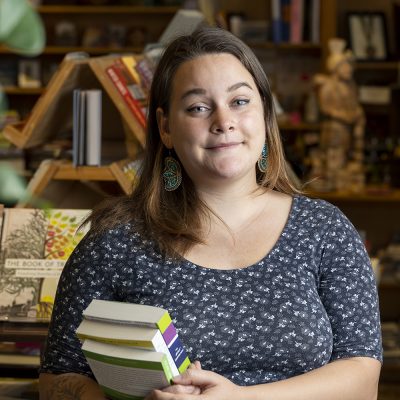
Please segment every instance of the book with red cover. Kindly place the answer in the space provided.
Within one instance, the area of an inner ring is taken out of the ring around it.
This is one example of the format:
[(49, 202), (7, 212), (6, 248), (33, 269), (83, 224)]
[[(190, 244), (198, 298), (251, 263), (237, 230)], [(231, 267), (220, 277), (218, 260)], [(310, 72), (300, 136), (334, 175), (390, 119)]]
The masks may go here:
[(131, 79), (123, 64), (118, 60), (113, 64), (106, 69), (106, 73), (110, 78), (126, 103), (142, 127), (145, 127), (146, 123), (146, 118), (141, 105), (139, 101), (134, 97), (127, 87)]

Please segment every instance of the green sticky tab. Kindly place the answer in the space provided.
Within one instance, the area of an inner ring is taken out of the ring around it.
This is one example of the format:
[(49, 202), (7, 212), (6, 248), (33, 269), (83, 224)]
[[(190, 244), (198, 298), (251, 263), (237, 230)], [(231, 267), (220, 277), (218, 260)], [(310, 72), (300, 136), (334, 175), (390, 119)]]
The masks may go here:
[(190, 363), (190, 361), (188, 357), (186, 357), (182, 364), (179, 366), (178, 371), (181, 373), (185, 372), (188, 367), (189, 367)]
[(160, 319), (157, 324), (158, 329), (160, 330), (162, 334), (164, 333), (172, 321), (170, 316), (168, 312), (165, 312), (165, 313)]

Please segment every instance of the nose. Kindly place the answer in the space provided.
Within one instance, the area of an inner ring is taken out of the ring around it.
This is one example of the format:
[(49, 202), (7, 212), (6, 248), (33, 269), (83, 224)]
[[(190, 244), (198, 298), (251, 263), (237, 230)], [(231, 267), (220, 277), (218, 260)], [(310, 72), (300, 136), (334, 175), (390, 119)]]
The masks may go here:
[(213, 117), (211, 127), (211, 132), (215, 134), (222, 134), (232, 132), (235, 130), (235, 126), (236, 124), (233, 115), (231, 111), (232, 110), (219, 108), (213, 111)]

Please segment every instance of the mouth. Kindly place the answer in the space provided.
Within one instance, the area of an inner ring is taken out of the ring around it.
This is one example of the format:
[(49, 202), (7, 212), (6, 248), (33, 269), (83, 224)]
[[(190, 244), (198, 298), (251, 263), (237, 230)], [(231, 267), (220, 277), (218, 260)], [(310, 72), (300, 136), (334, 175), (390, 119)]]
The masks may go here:
[(230, 142), (228, 143), (222, 143), (206, 147), (207, 150), (214, 150), (227, 149), (235, 147), (242, 144), (242, 142)]

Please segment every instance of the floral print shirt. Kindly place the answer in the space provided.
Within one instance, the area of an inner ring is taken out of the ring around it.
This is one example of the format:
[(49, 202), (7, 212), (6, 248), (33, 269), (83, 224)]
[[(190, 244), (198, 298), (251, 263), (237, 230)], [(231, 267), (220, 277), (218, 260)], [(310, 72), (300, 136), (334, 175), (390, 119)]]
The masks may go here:
[(57, 373), (74, 372), (93, 376), (83, 355), (75, 331), (82, 318), (82, 312), (94, 298), (154, 305), (168, 309), (191, 361), (200, 360), (204, 369), (214, 370), (242, 386), (282, 380), (315, 369), (340, 358), (363, 356), (382, 360), (379, 314), (376, 286), (368, 255), (356, 230), (339, 209), (324, 201), (295, 195), (287, 222), (276, 244), (265, 257), (253, 265), (238, 269), (225, 270), (202, 267), (186, 260), (176, 261), (163, 258), (152, 241), (142, 237), (129, 226), (121, 226), (110, 230), (103, 235), (94, 236), (90, 232), (79, 244), (65, 266), (60, 280), (46, 347), (42, 359), (41, 372)]

